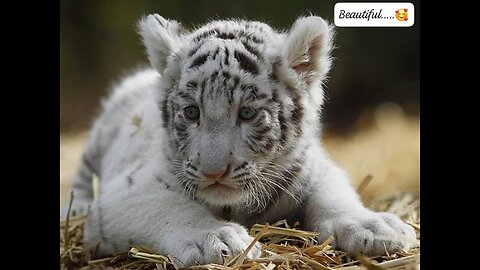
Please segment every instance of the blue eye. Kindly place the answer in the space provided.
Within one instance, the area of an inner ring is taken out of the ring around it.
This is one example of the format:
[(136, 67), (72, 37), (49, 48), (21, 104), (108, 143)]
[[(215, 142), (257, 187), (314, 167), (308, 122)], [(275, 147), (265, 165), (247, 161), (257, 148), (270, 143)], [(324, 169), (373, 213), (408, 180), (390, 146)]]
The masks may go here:
[(255, 109), (248, 107), (244, 107), (240, 110), (239, 115), (240, 119), (245, 120), (250, 120), (254, 118), (257, 114), (257, 111)]
[(189, 106), (184, 109), (184, 114), (187, 119), (192, 120), (198, 120), (200, 115), (199, 107), (191, 105), (193, 106)]

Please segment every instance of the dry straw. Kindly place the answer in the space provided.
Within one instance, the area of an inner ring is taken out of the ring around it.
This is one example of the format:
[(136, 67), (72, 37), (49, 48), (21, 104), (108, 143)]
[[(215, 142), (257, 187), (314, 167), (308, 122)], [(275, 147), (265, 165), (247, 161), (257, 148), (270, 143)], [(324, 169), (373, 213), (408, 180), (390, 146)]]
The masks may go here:
[[(249, 230), (254, 239), (247, 249), (233, 258), (225, 257), (222, 265), (216, 264), (198, 265), (187, 268), (191, 270), (291, 270), (298, 269), (313, 270), (336, 269), (348, 270), (365, 269), (375, 270), (380, 269), (417, 269), (420, 261), (419, 239), (420, 235), (420, 207), (418, 194), (402, 193), (393, 197), (374, 200), (370, 206), (374, 210), (392, 212), (400, 216), (406, 222), (414, 227), (417, 233), (417, 244), (410, 251), (403, 251), (385, 256), (370, 257), (360, 256), (353, 258), (341, 251), (332, 249), (330, 245), (334, 240), (332, 236), (322, 243), (318, 243), (315, 239), (316, 233), (300, 230), (298, 222), (292, 226), (283, 220), (270, 225), (266, 224), (256, 224)], [(134, 246), (128, 251), (103, 258), (95, 257), (95, 250), (86, 250), (82, 240), (85, 216), (68, 218), (60, 223), (60, 259), (61, 269), (106, 269), (110, 270), (131, 269), (141, 269), (176, 270), (184, 268), (181, 262), (174, 257), (157, 254), (149, 248), (144, 246)], [(262, 243), (262, 257), (255, 259), (249, 259), (245, 256), (257, 241)]]

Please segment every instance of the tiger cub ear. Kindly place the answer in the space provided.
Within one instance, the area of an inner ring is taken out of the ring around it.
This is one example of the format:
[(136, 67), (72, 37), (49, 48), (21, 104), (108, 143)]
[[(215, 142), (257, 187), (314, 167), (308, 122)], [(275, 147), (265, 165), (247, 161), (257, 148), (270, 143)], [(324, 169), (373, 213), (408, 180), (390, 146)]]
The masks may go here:
[(167, 60), (174, 48), (179, 47), (182, 41), (182, 37), (185, 32), (180, 23), (174, 20), (168, 20), (157, 14), (153, 14), (141, 19), (138, 24), (139, 33), (142, 37), (151, 65), (162, 75), (167, 63)]
[(282, 48), (284, 57), (286, 58), (288, 66), (293, 69), (308, 86), (323, 81), (330, 69), (331, 65), (331, 59), (330, 54), (333, 44), (333, 27), (320, 17), (313, 16), (298, 18), (293, 25), (288, 33), (286, 41)]

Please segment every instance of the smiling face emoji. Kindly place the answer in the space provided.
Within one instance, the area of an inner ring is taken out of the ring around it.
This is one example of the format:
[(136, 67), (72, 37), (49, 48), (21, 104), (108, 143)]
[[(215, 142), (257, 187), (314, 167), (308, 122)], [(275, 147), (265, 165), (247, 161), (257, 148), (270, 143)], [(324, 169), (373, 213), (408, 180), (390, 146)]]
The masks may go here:
[(395, 11), (395, 16), (398, 21), (407, 21), (408, 19), (408, 9), (399, 9)]

